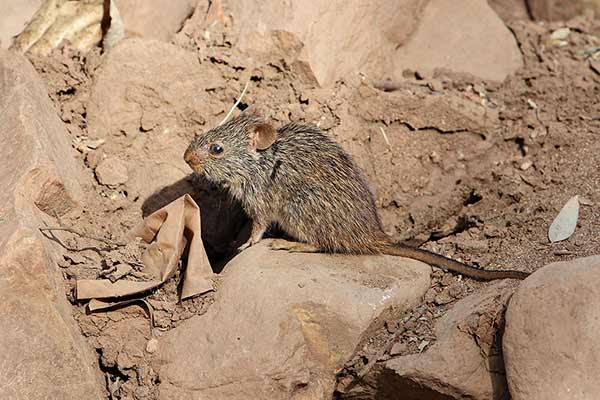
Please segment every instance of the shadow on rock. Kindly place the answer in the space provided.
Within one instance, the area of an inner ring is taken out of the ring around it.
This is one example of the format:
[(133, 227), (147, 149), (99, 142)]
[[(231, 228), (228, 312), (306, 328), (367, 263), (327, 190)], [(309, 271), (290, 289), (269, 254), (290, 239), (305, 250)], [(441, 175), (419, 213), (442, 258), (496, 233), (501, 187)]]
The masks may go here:
[(144, 218), (185, 194), (189, 194), (199, 206), (201, 215), (201, 234), (206, 251), (214, 271), (219, 274), (228, 260), (236, 255), (235, 249), (249, 238), (250, 230), (250, 220), (239, 203), (231, 198), (226, 191), (213, 185), (204, 178), (198, 175), (192, 174), (154, 193), (145, 200), (142, 206), (142, 212)]

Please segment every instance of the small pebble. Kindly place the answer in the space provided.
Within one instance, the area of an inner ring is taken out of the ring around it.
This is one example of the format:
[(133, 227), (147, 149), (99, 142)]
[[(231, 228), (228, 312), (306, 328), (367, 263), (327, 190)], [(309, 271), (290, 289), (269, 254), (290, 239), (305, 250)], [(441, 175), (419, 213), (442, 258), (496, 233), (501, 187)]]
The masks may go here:
[(564, 249), (554, 250), (554, 255), (559, 256), (572, 255), (573, 253), (574, 252)]
[(568, 38), (570, 34), (570, 28), (566, 27), (565, 28), (561, 28), (554, 31), (550, 36), (551, 39), (554, 40), (558, 41), (562, 41)]
[(453, 299), (448, 292), (442, 292), (436, 296), (434, 302), (438, 305), (444, 305), (449, 303), (453, 301)]
[(400, 355), (406, 353), (407, 349), (407, 345), (406, 344), (401, 342), (396, 342), (398, 343), (394, 343), (394, 344), (390, 350), (390, 355), (394, 356), (396, 355)]
[(533, 164), (533, 162), (529, 160), (527, 160), (520, 165), (520, 169), (524, 171), (530, 168)]
[(453, 278), (451, 274), (445, 274), (442, 279), (440, 283), (443, 286), (448, 286), (453, 282)]
[(153, 338), (149, 340), (146, 347), (146, 352), (150, 353), (151, 354), (155, 353), (158, 350), (159, 344), (158, 340), (155, 338)]
[(101, 161), (95, 169), (96, 176), (100, 184), (114, 186), (127, 182), (128, 178), (128, 174), (127, 167), (124, 162), (114, 157), (110, 157)]

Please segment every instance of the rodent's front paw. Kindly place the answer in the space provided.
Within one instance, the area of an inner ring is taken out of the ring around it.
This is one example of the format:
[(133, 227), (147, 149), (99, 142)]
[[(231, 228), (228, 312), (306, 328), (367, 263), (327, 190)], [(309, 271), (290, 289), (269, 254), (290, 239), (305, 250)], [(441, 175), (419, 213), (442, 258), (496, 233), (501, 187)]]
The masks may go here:
[(237, 248), (237, 252), (241, 252), (250, 247), (250, 243), (246, 242), (248, 243), (246, 243), (242, 245)]

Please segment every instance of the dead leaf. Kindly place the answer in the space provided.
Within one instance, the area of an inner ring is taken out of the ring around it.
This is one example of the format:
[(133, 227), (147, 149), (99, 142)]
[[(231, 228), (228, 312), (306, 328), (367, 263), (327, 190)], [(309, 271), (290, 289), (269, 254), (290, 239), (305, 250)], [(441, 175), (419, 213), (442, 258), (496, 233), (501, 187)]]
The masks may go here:
[(558, 242), (569, 238), (574, 232), (577, 225), (579, 209), (579, 200), (577, 195), (571, 198), (563, 207), (550, 226), (548, 235), (550, 242)]

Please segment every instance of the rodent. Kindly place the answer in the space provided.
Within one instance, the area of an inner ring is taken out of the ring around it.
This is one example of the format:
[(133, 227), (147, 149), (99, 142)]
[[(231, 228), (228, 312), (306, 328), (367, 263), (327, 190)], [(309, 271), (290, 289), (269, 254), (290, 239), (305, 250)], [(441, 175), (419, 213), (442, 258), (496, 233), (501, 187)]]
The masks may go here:
[(387, 254), (414, 259), (477, 279), (487, 280), (508, 278), (523, 279), (529, 274), (519, 271), (479, 269), (428, 251), (394, 243), (384, 232), (376, 208), (373, 194), (364, 174), (349, 154), (327, 134), (316, 127), (292, 122), (277, 129), (264, 118), (258, 107), (251, 107), (229, 121), (196, 137), (185, 151), (184, 159), (195, 172), (202, 174), (209, 180), (228, 189), (231, 195), (238, 200), (252, 221), (252, 231), (249, 240), (240, 247), (240, 251), (260, 241), (270, 224), (277, 223), (282, 230), (300, 242), (282, 245), (277, 248), (303, 252), (363, 254)]

